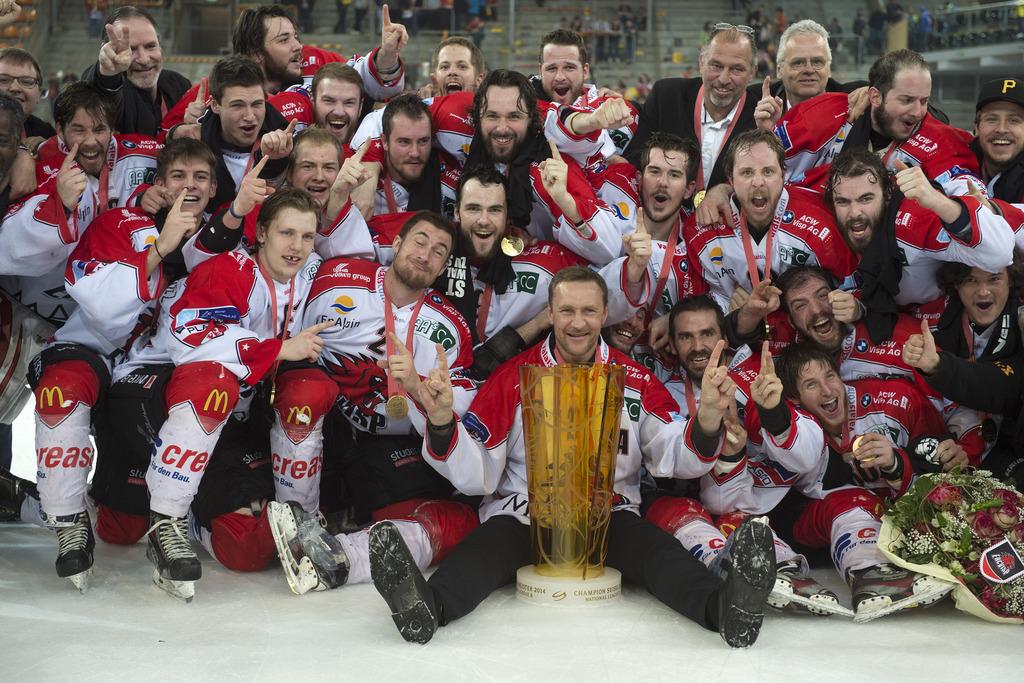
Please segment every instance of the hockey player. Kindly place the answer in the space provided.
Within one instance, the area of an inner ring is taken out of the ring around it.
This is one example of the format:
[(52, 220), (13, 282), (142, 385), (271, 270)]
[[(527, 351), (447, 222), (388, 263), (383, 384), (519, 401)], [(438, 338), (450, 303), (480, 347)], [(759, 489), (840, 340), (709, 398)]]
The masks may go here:
[(736, 509), (758, 515), (774, 508), (793, 487), (809, 499), (793, 527), (794, 540), (811, 547), (830, 547), (835, 568), (850, 585), (856, 622), (868, 621), (914, 605), (934, 602), (950, 591), (952, 584), (889, 565), (876, 544), (884, 498), (900, 496), (912, 481), (913, 469), (907, 452), (934, 435), (946, 433), (940, 417), (924, 396), (907, 381), (867, 379), (844, 385), (831, 356), (815, 345), (795, 344), (784, 349), (779, 377), (786, 395), (814, 417), (813, 422), (792, 407), (767, 418), (767, 405), (757, 407), (761, 422), (753, 427), (766, 434), (765, 451), (729, 473), (717, 473), (704, 479), (701, 496), (709, 510)]
[[(859, 260), (859, 277), (864, 279), (863, 303), (874, 312), (893, 312), (893, 302), (898, 305), (929, 302), (941, 295), (934, 275), (942, 262), (959, 262), (992, 272), (1008, 266), (1012, 259), (1014, 235), (1007, 218), (1020, 216), (1020, 212), (1007, 204), (991, 203), (977, 192), (951, 199), (933, 187), (920, 167), (904, 167), (901, 161), (894, 162), (899, 169), (893, 179), (879, 157), (863, 149), (849, 149), (836, 158), (830, 170), (825, 193), (825, 201), (835, 216), (835, 224), (843, 239)], [(997, 205), (1005, 217), (992, 209)]]
[(348, 65), (333, 62), (324, 65), (316, 72), (311, 85), (310, 98), (312, 105), (312, 125), (328, 130), (343, 146), (347, 145), (359, 124), (365, 101), (363, 83), (357, 71)]
[(296, 122), (289, 123), (271, 106), (266, 103), (262, 75), (258, 65), (248, 58), (229, 57), (218, 61), (211, 70), (209, 81), (211, 100), (210, 111), (200, 123), (175, 126), (168, 134), (168, 139), (186, 136), (203, 140), (214, 152), (218, 159), (217, 175), (218, 190), (208, 209), (213, 212), (230, 202), (246, 173), (264, 157), (270, 158), (260, 177), (271, 179), (281, 176), (287, 165), (287, 158), (292, 148), (292, 137)]
[(951, 196), (969, 194), (968, 180), (981, 187), (978, 163), (969, 147), (970, 137), (966, 132), (940, 122), (927, 111), (931, 94), (931, 75), (926, 61), (915, 51), (901, 49), (883, 55), (872, 66), (868, 75), (870, 108), (868, 114), (850, 122), (848, 96), (842, 93), (827, 93), (791, 108), (774, 127), (785, 151), (787, 182), (819, 188), (828, 174), (828, 166), (843, 149), (868, 149), (881, 155), (886, 168), (898, 170), (898, 161), (906, 166), (920, 167), (928, 180), (937, 183), (945, 194)]
[(692, 264), (707, 283), (712, 295), (724, 311), (730, 310), (730, 303), (737, 288), (749, 292), (763, 280), (771, 280), (795, 265), (820, 265), (841, 282), (855, 271), (856, 260), (834, 229), (834, 219), (816, 193), (783, 183), (785, 163), (782, 147), (772, 133), (755, 129), (738, 135), (725, 152), (726, 173), (735, 192), (726, 221), (702, 225), (695, 215), (687, 219), (683, 229)]
[[(33, 362), (29, 378), (35, 394), (37, 481), (44, 521), (57, 532), (59, 549), (56, 564), (58, 576), (69, 578), (80, 590), (86, 590), (93, 559), (93, 532), (86, 506), (86, 482), (96, 454), (90, 441), (91, 419), (109, 384), (111, 368), (153, 314), (157, 299), (169, 282), (185, 274), (180, 255), (173, 261), (168, 261), (203, 219), (206, 202), (215, 190), (213, 154), (202, 143), (182, 139), (165, 148), (158, 163), (156, 182), (176, 199), (170, 209), (154, 217), (139, 209), (116, 209), (100, 214), (71, 255), (66, 272), (67, 292), (80, 306), (57, 332), (54, 340)], [(117, 522), (101, 502), (97, 512), (97, 531), (101, 537), (118, 542)]]
[[(663, 382), (677, 403), (680, 415), (689, 418), (695, 416), (700, 405), (702, 380), (716, 346), (724, 340), (724, 317), (721, 310), (708, 295), (684, 297), (675, 304), (669, 314), (673, 358), (678, 358), (678, 365)], [(743, 419), (758, 404), (775, 411), (781, 400), (781, 383), (777, 383), (770, 352), (764, 347), (760, 355), (751, 352), (750, 347), (742, 346), (729, 356), (729, 374), (736, 388), (733, 403), (723, 420), (728, 439), (712, 473), (723, 474), (731, 472), (749, 451), (764, 451), (763, 435), (755, 432), (750, 440)], [(726, 541), (721, 533), (730, 533), (747, 515), (743, 512), (719, 510), (715, 526), (709, 526), (712, 518), (697, 501), (696, 491), (687, 491), (673, 480), (659, 480), (657, 488), (645, 492), (645, 517), (674, 536), (699, 559), (710, 564), (720, 553)], [(824, 588), (807, 574), (807, 560), (776, 536), (774, 540), (777, 563), (776, 582), (768, 604), (779, 609), (806, 610), (818, 614), (845, 613), (834, 593)], [(799, 443), (794, 441), (789, 447), (798, 447)]]
[[(457, 310), (429, 286), (447, 263), (457, 235), (453, 227), (434, 213), (414, 213), (395, 240), (395, 262), (388, 268), (369, 261), (339, 260), (325, 262), (313, 286), (305, 313), (306, 323), (330, 326), (322, 334), (325, 344), (322, 362), (328, 373), (317, 368), (282, 371), (271, 437), (277, 501), (270, 506), (271, 526), (288, 582), (296, 594), (369, 580), (368, 539), (366, 531), (329, 537), (307, 521), (318, 511), (324, 419), (340, 389), (340, 411), (333, 411), (326, 418), (348, 420), (355, 437), (332, 446), (342, 451), (343, 472), (358, 519), (393, 519), (417, 554), (421, 569), (442, 558), (478, 521), (475, 509), (450, 498), (451, 485), (420, 458), (423, 423), (407, 420), (408, 402), (418, 400), (420, 378), (416, 367), (431, 368), (439, 357), (446, 368), (451, 367), (456, 387), (456, 411), (465, 412), (475, 388), (463, 373), (472, 363), (470, 332)], [(325, 562), (320, 550), (339, 546), (343, 550)]]
[(486, 73), (485, 59), (479, 48), (469, 39), (459, 36), (452, 36), (438, 43), (431, 60), (433, 67), (430, 76), (431, 82), (429, 88), (425, 86), (419, 93), (422, 97), (442, 96), (458, 92), (468, 92), (475, 93)]
[[(637, 129), (638, 113), (634, 105), (615, 92), (585, 82), (590, 76), (589, 55), (586, 42), (578, 32), (564, 29), (557, 29), (542, 37), (539, 52), (539, 76), (531, 77), (539, 98), (560, 105), (567, 105), (582, 109), (595, 109), (609, 98), (621, 98), (631, 114), (625, 125), (607, 131), (617, 155), (622, 155)], [(584, 168), (603, 167), (604, 158), (596, 155)]]
[[(360, 72), (365, 92), (372, 99), (382, 101), (401, 93), (404, 87), (404, 68), (400, 56), (408, 37), (403, 25), (382, 21), (381, 32), (381, 47), (373, 49), (366, 57), (354, 56), (347, 61), (338, 54), (300, 43), (294, 23), (287, 11), (276, 5), (265, 5), (245, 9), (240, 13), (234, 28), (232, 43), (234, 55), (253, 59), (261, 68), (263, 85), (267, 93), (275, 94), (291, 86), (300, 86), (308, 92), (316, 72), (326, 63), (345, 62)], [(160, 127), (165, 133), (180, 123), (193, 124), (202, 117), (209, 103), (202, 95), (205, 78), (190, 89), (164, 117)], [(388, 17), (387, 10), (382, 10), (382, 17)]]
[(112, 125), (116, 111), (114, 101), (85, 82), (76, 82), (64, 89), (54, 102), (58, 134), (40, 145), (36, 173), (39, 186), (34, 194), (11, 206), (0, 228), (0, 274), (18, 276), (10, 286), (24, 304), (47, 320), (59, 324), (67, 320), (74, 306), (63, 288), (65, 264), (74, 247), (98, 214), (110, 208), (125, 206), (136, 188), (152, 179), (160, 147), (155, 140), (141, 136), (113, 134)]
[(641, 411), (630, 416), (624, 407), (622, 421), (625, 432), (614, 485), (617, 500), (611, 515), (607, 564), (621, 570), (626, 581), (640, 583), (669, 606), (707, 628), (717, 629), (732, 647), (749, 646), (757, 638), (766, 597), (773, 583), (774, 552), (766, 526), (752, 521), (737, 531), (732, 556), (723, 563), (727, 576), (723, 584), (674, 540), (637, 516), (641, 462), (657, 475), (698, 476), (711, 468), (722, 446), (722, 416), (732, 387), (724, 368), (717, 368), (719, 347), (704, 381), (705, 400), (698, 419), (685, 423), (672, 419), (672, 399), (647, 371), (601, 343), (600, 330), (607, 313), (607, 288), (600, 276), (584, 267), (572, 266), (558, 272), (549, 289), (549, 310), (554, 333), (532, 348), (502, 365), (483, 387), (464, 419), (454, 414), (451, 381), (444, 363), (433, 371), (420, 392), (420, 406), (411, 414), (427, 431), (422, 456), (465, 494), (485, 494), (481, 509), (482, 524), (462, 542), (426, 582), (396, 527), (387, 523), (375, 525), (370, 532), (370, 559), (373, 582), (388, 604), (397, 627), (407, 641), (426, 643), (439, 627), (469, 613), (494, 590), (512, 580), (518, 567), (530, 563), (530, 550), (523, 427), (518, 398), (518, 366), (528, 363), (551, 366), (561, 363), (612, 363), (625, 366), (627, 401), (640, 401)]
[[(264, 411), (267, 391), (255, 391), (263, 379), (273, 377), (280, 361), (317, 360), (323, 342), (317, 335), (326, 325), (301, 328), (301, 318), (314, 274), (322, 259), (312, 251), (319, 209), (305, 192), (293, 189), (275, 193), (261, 206), (255, 257), (238, 250), (209, 257), (164, 295), (153, 339), (137, 343), (127, 361), (116, 368), (114, 387), (127, 399), (126, 387), (138, 387), (134, 401), (123, 400), (118, 407), (127, 419), (110, 425), (121, 438), (119, 489), (108, 503), (131, 515), (150, 510), (147, 555), (155, 566), (154, 583), (176, 596), (190, 600), (202, 568), (188, 541), (187, 512), (194, 507), (196, 532), (220, 562), (234, 569), (260, 569), (274, 554), (260, 505), (273, 491), (265, 449), (261, 463), (258, 426), (232, 427), (232, 438), (257, 442), (255, 447), (215, 448), (231, 414)], [(132, 467), (142, 451), (149, 463), (145, 478), (149, 501)], [(199, 488), (209, 466), (216, 485)], [(127, 422), (140, 429), (125, 428)]]
[[(620, 215), (631, 216), (643, 211), (643, 223), (652, 240), (652, 254), (648, 264), (648, 276), (651, 282), (650, 295), (641, 305), (645, 316), (643, 329), (648, 331), (647, 341), (636, 348), (634, 358), (652, 370), (656, 363), (652, 351), (664, 349), (668, 342), (667, 312), (680, 298), (705, 292), (708, 285), (689, 263), (687, 245), (682, 236), (683, 224), (689, 214), (688, 206), (694, 191), (699, 152), (694, 141), (668, 133), (655, 132), (650, 137), (640, 159), (639, 172), (627, 163), (613, 165), (606, 171), (599, 196)], [(613, 261), (603, 269), (609, 283), (617, 283), (626, 260), (624, 255)]]

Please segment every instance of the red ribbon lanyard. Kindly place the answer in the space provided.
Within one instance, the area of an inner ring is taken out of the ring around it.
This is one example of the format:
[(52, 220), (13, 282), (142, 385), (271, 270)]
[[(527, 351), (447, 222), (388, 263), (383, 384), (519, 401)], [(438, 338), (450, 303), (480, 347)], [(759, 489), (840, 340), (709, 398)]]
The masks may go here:
[(655, 288), (653, 292), (645, 313), (645, 326), (653, 317), (663, 291), (664, 291), (678, 241), (679, 233), (681, 229), (681, 223), (678, 217), (673, 226), (666, 244), (666, 252), (660, 268)]
[[(698, 149), (702, 151), (699, 156), (696, 177), (697, 186), (695, 191), (705, 190), (702, 165), (703, 159), (701, 110), (703, 110), (704, 94), (704, 86), (702, 85), (698, 92), (696, 105), (694, 111), (694, 133), (696, 137)], [(736, 114), (729, 123), (724, 137), (715, 156), (716, 160), (723, 150), (740, 118), (740, 113), (742, 112), (747, 94), (745, 89), (735, 108)]]
[(260, 148), (262, 137), (261, 135), (254, 144), (250, 152), (247, 163), (245, 169), (243, 173), (243, 177), (248, 174), (253, 167), (256, 153)]
[(963, 311), (961, 317), (962, 328), (968, 348), (968, 361), (972, 363), (976, 361), (975, 352), (975, 336), (968, 317), (966, 311)]
[(109, 198), (109, 183), (110, 165), (105, 162), (100, 173), (98, 184), (98, 192), (99, 210), (94, 214), (94, 218), (99, 213), (110, 208), (108, 204)]
[(479, 306), (477, 315), (476, 328), (478, 338), (481, 342), (486, 339), (485, 332), (486, 325), (493, 296), (493, 286), (490, 284), (486, 284), (480, 298)]
[(849, 396), (847, 390), (844, 385), (843, 394), (840, 399), (846, 401), (847, 405), (847, 419), (843, 426), (840, 443), (836, 444), (830, 434), (827, 438), (843, 454), (852, 452), (852, 437), (854, 430), (857, 417), (856, 400), (849, 400)]
[[(294, 302), (294, 291), (295, 283), (294, 276), (289, 282), (289, 298), (282, 327), (279, 331), (277, 319), (277, 305), (275, 281), (267, 273), (258, 257), (257, 262), (260, 272), (268, 286), (271, 303), (272, 319), (272, 324), (275, 336), (283, 341), (288, 338), (288, 330), (292, 315)], [(280, 364), (280, 360), (276, 360), (273, 365), (269, 374), (272, 384), (271, 394), (273, 403), (273, 384), (276, 380), (277, 370)]]
[[(733, 216), (734, 228), (740, 232), (752, 288), (756, 287), (762, 280), (758, 270), (746, 219), (740, 212), (734, 211)], [(784, 190), (777, 205), (765, 239), (765, 258), (764, 279), (771, 279), (772, 241), (788, 205), (788, 199)]]
[(383, 170), (381, 178), (382, 180), (385, 197), (388, 207), (388, 212), (392, 214), (397, 213), (399, 211), (395, 197), (391, 178), (386, 166)]
[(688, 412), (688, 417), (691, 419), (695, 419), (697, 412), (697, 402), (694, 394), (691, 377), (684, 371), (684, 394)]
[[(386, 352), (387, 356), (393, 356), (396, 351), (392, 336), (395, 332), (395, 320), (392, 308), (392, 301), (381, 279), (381, 285), (384, 301), (384, 309)], [(421, 308), (425, 300), (426, 290), (420, 296), (413, 309), (408, 325), (405, 342), (406, 349), (413, 355), (413, 342), (415, 325)], [(387, 378), (388, 396), (404, 395), (405, 392), (389, 372)]]

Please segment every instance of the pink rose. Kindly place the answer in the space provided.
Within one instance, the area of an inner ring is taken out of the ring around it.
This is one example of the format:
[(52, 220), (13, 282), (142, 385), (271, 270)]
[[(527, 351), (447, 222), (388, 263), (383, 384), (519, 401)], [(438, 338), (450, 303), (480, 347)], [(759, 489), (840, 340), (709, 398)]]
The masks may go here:
[(1019, 510), (1015, 504), (1004, 503), (1001, 507), (994, 511), (992, 516), (995, 523), (1000, 529), (1009, 530), (1015, 527), (1020, 521)]
[(1001, 531), (994, 521), (991, 515), (986, 510), (969, 514), (966, 517), (970, 524), (974, 533), (980, 538), (993, 538), (1000, 535)]
[(1004, 504), (1011, 505), (1015, 507), (1020, 507), (1023, 502), (1020, 497), (1016, 492), (1003, 488), (998, 488), (993, 490), (992, 495), (995, 498), (1002, 500)]
[(957, 507), (962, 502), (963, 498), (962, 490), (960, 487), (947, 484), (940, 484), (933, 489), (926, 497), (927, 501), (936, 507), (941, 508)]
[(1013, 544), (1024, 544), (1024, 523), (1019, 523), (1007, 533), (1007, 537)]

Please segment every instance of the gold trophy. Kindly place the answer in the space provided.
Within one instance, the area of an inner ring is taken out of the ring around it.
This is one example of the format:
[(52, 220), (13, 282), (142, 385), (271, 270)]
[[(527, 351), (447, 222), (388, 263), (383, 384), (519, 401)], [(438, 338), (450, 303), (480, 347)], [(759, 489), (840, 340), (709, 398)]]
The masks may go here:
[(517, 573), (518, 595), (526, 601), (544, 604), (596, 604), (618, 598), (622, 578), (617, 570), (604, 568), (607, 545), (607, 530), (610, 519), (625, 378), (622, 367), (607, 365), (562, 365), (547, 367), (529, 365), (520, 367), (520, 388), (525, 444), (534, 564), (521, 568)]

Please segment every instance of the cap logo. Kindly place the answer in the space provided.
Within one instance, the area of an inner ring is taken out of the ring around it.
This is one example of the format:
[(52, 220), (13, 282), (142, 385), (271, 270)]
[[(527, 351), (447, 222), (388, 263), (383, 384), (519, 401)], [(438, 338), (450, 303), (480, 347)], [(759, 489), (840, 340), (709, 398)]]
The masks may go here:
[(1010, 79), (1004, 79), (1001, 93), (1006, 94), (1008, 90), (1016, 88), (1017, 84), (1016, 80)]

